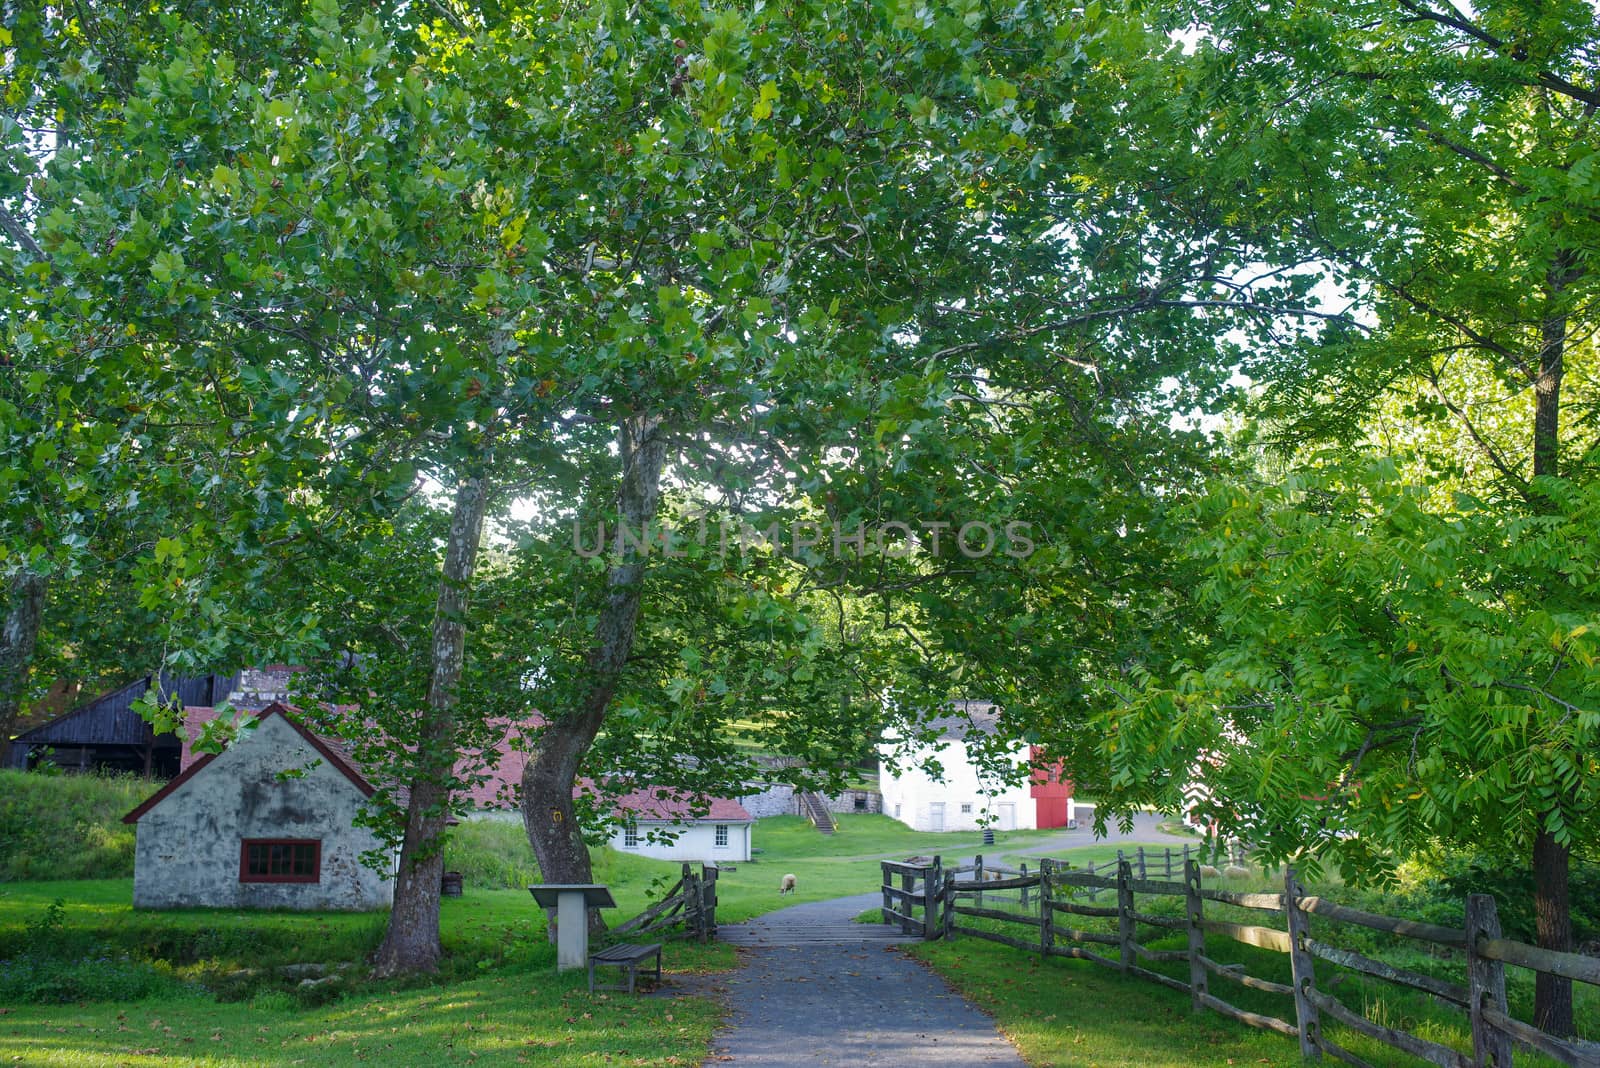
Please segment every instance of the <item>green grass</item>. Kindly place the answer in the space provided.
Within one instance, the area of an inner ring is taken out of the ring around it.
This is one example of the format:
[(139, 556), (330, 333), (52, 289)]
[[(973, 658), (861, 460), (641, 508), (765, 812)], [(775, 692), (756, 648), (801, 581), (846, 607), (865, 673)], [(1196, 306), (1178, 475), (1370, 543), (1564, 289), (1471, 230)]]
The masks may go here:
[[(719, 879), (718, 923), (735, 923), (786, 905), (872, 892), (881, 886), (880, 859), (902, 859), (916, 855), (970, 858), (975, 853), (998, 854), (1008, 849), (1026, 849), (1027, 843), (1055, 833), (1050, 831), (999, 832), (996, 847), (984, 847), (978, 832), (929, 833), (913, 831), (888, 816), (864, 813), (838, 814), (838, 832), (824, 837), (804, 818), (795, 816), (769, 817), (758, 822), (753, 841), (761, 852), (754, 862), (737, 863), (732, 871), (724, 870)], [(791, 896), (778, 897), (779, 882), (786, 872), (797, 876), (797, 892)]]
[(1218, 1068), (1228, 1065), (1293, 1065), (1301, 1062), (1293, 1041), (1236, 1024), (1214, 1014), (1191, 1014), (1187, 999), (1152, 983), (1125, 977), (1085, 961), (1048, 959), (970, 937), (913, 945), (908, 952), (928, 962), (958, 990), (991, 1015), (1031, 1065), (1137, 1065), (1147, 1068)]
[(362, 1065), (699, 1065), (720, 1015), (715, 1003), (700, 997), (651, 998), (643, 1002), (626, 996), (588, 995), (583, 974), (541, 972), (500, 974), (439, 987), (386, 991), (309, 1010), (298, 1009), (283, 995), (267, 994), (247, 1003), (222, 1004), (192, 996), (134, 1003), (0, 1009), (0, 1062), (44, 1066), (195, 1066), (239, 1068), (281, 1064), (314, 1064), (322, 1068)]
[[(1192, 1016), (1187, 995), (1084, 961), (1049, 959), (1009, 947), (959, 936), (953, 941), (917, 945), (911, 951), (934, 966), (952, 985), (991, 1012), (1031, 1063), (1146, 1064), (1299, 1063), (1295, 1041), (1233, 1023), (1213, 1013)], [(1465, 1013), (1422, 994), (1317, 961), (1318, 986), (1368, 1018), (1465, 1052), (1472, 1048)], [(1418, 971), (1463, 983), (1463, 962), (1446, 951), (1431, 953), (1420, 943), (1312, 916), (1312, 936)], [(1205, 952), (1214, 960), (1245, 965), (1247, 974), (1285, 984), (1291, 983), (1288, 956), (1208, 934)], [(1294, 1021), (1294, 1008), (1289, 998), (1240, 986), (1220, 976), (1209, 977), (1210, 993), (1243, 1009)], [(1324, 1019), (1324, 1035), (1375, 1066), (1415, 1064), (1414, 1059)], [(1600, 1038), (1600, 990), (1577, 984), (1575, 1014), (1583, 1037)], [(1507, 968), (1508, 999), (1513, 1016), (1532, 1018), (1533, 984), (1530, 972)], [(1282, 928), (1270, 914), (1206, 902), (1208, 918)], [(1140, 926), (1143, 943), (1154, 949), (1185, 949), (1184, 934)], [(1159, 915), (1182, 915), (1181, 898), (1139, 895), (1136, 909)], [(1231, 890), (1270, 891), (1282, 888), (1277, 877), (1258, 873), (1251, 878), (1224, 881)], [(1037, 929), (962, 916), (961, 923), (1027, 938)], [(1074, 927), (1114, 933), (1116, 920), (1071, 916)], [(1309, 889), (1341, 901), (1351, 895), (1336, 879), (1328, 879)], [(1188, 981), (1187, 963), (1143, 963), (1145, 967)], [(1540, 1067), (1554, 1063), (1518, 1052), (1518, 1062)], [(1114, 958), (1115, 947), (1089, 946)], [(993, 908), (1015, 891), (984, 903)], [(1381, 903), (1368, 900), (1362, 906), (1381, 908)], [(1096, 904), (1111, 904), (1103, 892)]]
[(38, 878), (73, 879), (129, 877), (133, 871), (134, 828), (120, 822), (123, 816), (155, 791), (161, 784), (129, 775), (53, 775), (0, 769), (0, 882)]
[[(118, 968), (141, 967), (157, 975), (152, 993), (126, 1000), (107, 987), (104, 999), (0, 1009), (0, 1062), (42, 1065), (225, 1065), (394, 1063), (699, 1064), (721, 1010), (701, 997), (589, 998), (581, 973), (556, 974), (543, 916), (526, 892), (475, 887), (442, 903), (442, 937), (450, 959), (439, 977), (394, 985), (367, 980), (359, 962), (378, 945), (386, 918), (381, 914), (315, 913), (208, 910), (141, 911), (130, 907), (131, 879), (8, 884), (0, 889), (0, 959), (27, 950), (34, 939), (46, 937), (66, 956), (88, 956), (87, 982), (101, 982)], [(725, 969), (736, 961), (731, 946), (672, 943), (663, 957), (669, 975)], [(346, 981), (307, 991), (272, 971), (278, 964), (353, 962)], [(616, 885), (618, 899), (631, 909), (644, 906), (647, 881)], [(648, 871), (668, 865), (619, 856), (613, 872)], [(57, 898), (64, 909), (60, 926), (40, 934), (39, 922)]]

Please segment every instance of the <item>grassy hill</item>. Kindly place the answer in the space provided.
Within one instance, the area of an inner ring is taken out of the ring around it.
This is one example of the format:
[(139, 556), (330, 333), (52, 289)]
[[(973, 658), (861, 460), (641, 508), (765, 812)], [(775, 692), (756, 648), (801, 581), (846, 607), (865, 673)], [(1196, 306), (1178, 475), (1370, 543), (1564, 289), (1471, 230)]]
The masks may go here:
[(0, 882), (45, 879), (96, 879), (126, 877), (133, 873), (134, 827), (120, 823), (124, 815), (157, 790), (161, 784), (129, 775), (55, 775), (7, 770), (0, 772)]

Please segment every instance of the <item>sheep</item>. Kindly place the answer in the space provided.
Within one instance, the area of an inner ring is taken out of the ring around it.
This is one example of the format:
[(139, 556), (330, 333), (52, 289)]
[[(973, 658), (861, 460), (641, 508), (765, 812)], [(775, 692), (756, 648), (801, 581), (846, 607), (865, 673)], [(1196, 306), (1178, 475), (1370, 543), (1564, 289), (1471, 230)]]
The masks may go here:
[(1246, 867), (1234, 864), (1229, 864), (1223, 870), (1224, 877), (1231, 879), (1249, 877), (1252, 873), (1250, 869)]
[(1202, 878), (1219, 878), (1221, 874), (1218, 869), (1213, 866), (1202, 864), (1198, 870)]
[(791, 873), (782, 876), (779, 892), (780, 896), (795, 893), (797, 885), (797, 879), (795, 875)]

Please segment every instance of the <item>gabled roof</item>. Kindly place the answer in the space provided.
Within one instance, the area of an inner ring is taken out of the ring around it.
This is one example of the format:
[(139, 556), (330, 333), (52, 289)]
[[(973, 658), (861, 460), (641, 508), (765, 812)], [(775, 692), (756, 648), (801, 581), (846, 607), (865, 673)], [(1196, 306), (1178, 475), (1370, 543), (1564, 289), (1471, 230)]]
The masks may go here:
[[(530, 757), (522, 740), (522, 727), (508, 719), (493, 724), (502, 732), (495, 744), (487, 750), (468, 749), (463, 751), (455, 769), (458, 779), (453, 788), (454, 797), (478, 809), (516, 810), (522, 773)], [(204, 755), (194, 751), (193, 744), (200, 738), (205, 724), (217, 718), (219, 711), (212, 706), (187, 706), (178, 732), (182, 743), (179, 768), (185, 770)], [(365, 771), (373, 781), (386, 782), (385, 770), (357, 760), (343, 740), (319, 734), (326, 744), (340, 754), (355, 769)], [(395, 792), (398, 800), (403, 804), (408, 790), (403, 786)], [(535, 716), (532, 726), (543, 726), (543, 720)], [(355, 705), (333, 711), (354, 712)]]
[[(353, 768), (348, 758), (337, 746), (308, 729), (299, 722), (294, 709), (280, 703), (272, 703), (255, 716), (257, 724), (277, 714), (308, 742), (330, 766), (341, 773), (366, 797), (370, 797), (376, 792), (374, 786)], [(193, 762), (157, 792), (122, 818), (124, 823), (134, 823), (210, 764), (220, 754), (208, 753)]]
[[(24, 745), (145, 744), (151, 737), (150, 726), (134, 709), (134, 705), (152, 686), (156, 676), (144, 675), (113, 690), (95, 696), (67, 711), (17, 736), (14, 743)], [(236, 680), (235, 675), (174, 676), (163, 673), (160, 677), (161, 689), (170, 697), (175, 697), (185, 704), (204, 703), (226, 697)]]
[[(648, 786), (635, 789), (614, 799), (612, 803), (612, 815), (618, 819), (636, 822), (680, 822), (685, 823), (708, 822), (724, 823), (753, 821), (751, 814), (735, 800), (727, 798), (696, 796), (668, 787)], [(696, 807), (709, 808), (705, 814), (697, 816), (692, 813)]]

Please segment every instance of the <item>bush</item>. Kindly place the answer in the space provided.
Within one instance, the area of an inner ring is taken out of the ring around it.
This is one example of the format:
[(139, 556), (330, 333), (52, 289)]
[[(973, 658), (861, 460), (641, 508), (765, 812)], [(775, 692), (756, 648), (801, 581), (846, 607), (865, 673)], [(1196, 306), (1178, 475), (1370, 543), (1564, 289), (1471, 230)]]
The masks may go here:
[[(1476, 893), (1494, 895), (1501, 927), (1507, 938), (1535, 944), (1534, 878), (1528, 860), (1437, 847), (1415, 855), (1402, 869), (1404, 905), (1408, 916), (1457, 927), (1464, 923), (1465, 896)], [(1571, 862), (1569, 894), (1575, 941), (1579, 943), (1600, 939), (1600, 864), (1589, 858), (1575, 855)]]
[(0, 772), (0, 880), (116, 878), (133, 874), (135, 828), (120, 823), (123, 816), (157, 790), (161, 784), (130, 775), (55, 775), (7, 770)]

